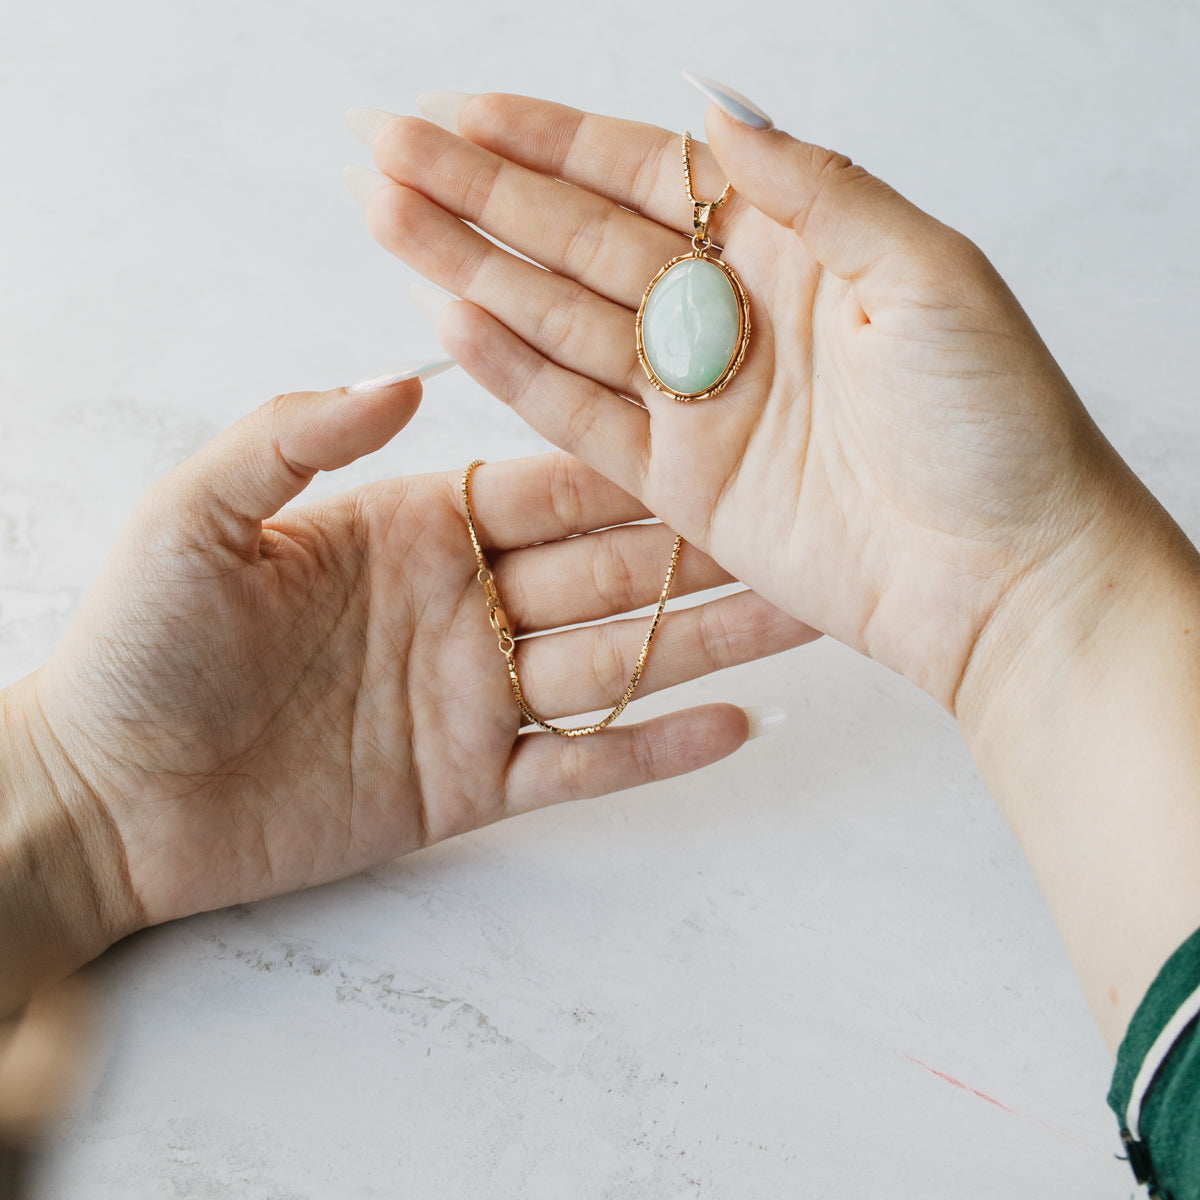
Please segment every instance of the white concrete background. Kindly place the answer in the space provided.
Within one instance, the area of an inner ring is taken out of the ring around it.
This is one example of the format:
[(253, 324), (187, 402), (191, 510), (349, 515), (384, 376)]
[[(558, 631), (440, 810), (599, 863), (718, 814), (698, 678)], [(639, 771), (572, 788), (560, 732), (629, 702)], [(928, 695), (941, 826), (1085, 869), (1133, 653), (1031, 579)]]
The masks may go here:
[[(737, 1198), (791, 1196), (1126, 1198), (1133, 1190), (1104, 1101), (1110, 1066), (1030, 875), (944, 715), (905, 683), (835, 645), (825, 643), (644, 701), (643, 711), (710, 698), (787, 707), (787, 729), (698, 776), (493, 828), (333, 887), (150, 930), (113, 950), (100, 969), (112, 1012), (112, 1053), (96, 1089), (50, 1142), (35, 1191), (36, 1200), (173, 1197)], [(90, 0), (0, 5), (0, 680), (15, 680), (49, 654), (129, 508), (150, 479), (274, 392), (346, 382), (434, 356), (434, 334), (407, 301), (408, 272), (371, 243), (339, 169), (366, 156), (341, 123), (352, 103), (407, 111), (426, 89), (525, 91), (679, 128), (701, 128), (703, 103), (677, 76), (689, 67), (741, 86), (789, 129), (848, 152), (989, 250), (1106, 430), (1195, 538), (1200, 532), (1197, 377), (1200, 15), (1194, 3), (1147, 0), (591, 3)], [(421, 413), (389, 449), (318, 487), (529, 452), (542, 443), (457, 372), (435, 381)]]

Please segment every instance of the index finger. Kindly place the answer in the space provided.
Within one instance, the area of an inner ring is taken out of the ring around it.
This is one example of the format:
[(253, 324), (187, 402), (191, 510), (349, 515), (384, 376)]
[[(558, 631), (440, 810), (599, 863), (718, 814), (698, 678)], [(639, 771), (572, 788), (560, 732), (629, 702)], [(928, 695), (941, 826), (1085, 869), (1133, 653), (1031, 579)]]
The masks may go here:
[[(482, 464), (471, 476), (470, 489), (478, 535), (485, 550), (500, 551), (562, 539), (648, 518), (652, 515), (641, 502), (569, 453), (555, 452), (521, 459)], [(462, 470), (446, 478), (454, 491), (454, 506), (461, 509)]]
[[(458, 111), (457, 134), (514, 162), (601, 195), (688, 235), (692, 232), (692, 213), (681, 186), (681, 135), (653, 125), (588, 113), (568, 106), (519, 95), (494, 93), (471, 96)], [(692, 141), (696, 196), (719, 195), (725, 182), (707, 145)]]

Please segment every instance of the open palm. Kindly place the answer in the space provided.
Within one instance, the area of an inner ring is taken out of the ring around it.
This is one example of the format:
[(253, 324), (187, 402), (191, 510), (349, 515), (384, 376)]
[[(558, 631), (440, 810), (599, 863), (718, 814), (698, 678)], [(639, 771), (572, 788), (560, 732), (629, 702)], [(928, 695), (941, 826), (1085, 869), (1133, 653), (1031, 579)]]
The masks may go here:
[[(695, 768), (733, 751), (747, 736), (746, 717), (731, 705), (713, 705), (575, 740), (521, 731), (503, 659), (489, 624), (464, 519), (458, 471), (381, 483), (321, 503), (278, 512), (318, 470), (340, 466), (386, 442), (414, 411), (420, 387), (413, 382), (366, 397), (335, 393), (282, 397), (230, 431), (157, 485), (138, 509), (58, 653), (32, 680), (47, 730), (113, 825), (125, 857), (135, 922), (153, 922), (335, 878), (497, 819), (563, 800), (591, 796)], [(648, 515), (640, 504), (568, 455), (552, 455), (478, 468), (473, 485), (480, 534), (515, 629), (526, 635), (628, 611), (656, 600), (673, 535), (663, 525), (630, 524)], [(642, 687), (652, 689), (817, 635), (748, 591), (667, 615)], [(530, 700), (550, 718), (602, 708), (620, 696), (646, 624), (632, 619), (529, 638), (518, 653)], [(706, 555), (685, 550), (675, 590), (689, 592), (729, 581)]]
[(714, 111), (709, 123), (721, 169), (706, 146), (694, 146), (697, 196), (716, 197), (728, 176), (737, 191), (714, 221), (713, 234), (749, 292), (753, 329), (745, 364), (725, 391), (712, 399), (681, 405), (652, 389), (636, 359), (633, 319), (646, 285), (663, 263), (688, 249), (692, 213), (683, 189), (679, 136), (518, 96), (469, 98), (456, 117), (459, 138), (416, 118), (381, 119), (372, 147), (388, 180), (368, 201), (371, 230), (389, 250), (468, 303), (447, 306), (438, 321), (442, 341), (474, 376), (543, 433), (620, 484), (734, 574), (785, 610), (909, 676), (949, 708), (979, 632), (1013, 584), (1068, 541), (1089, 510), (1077, 487), (1087, 458), (1109, 451), (1014, 298), (978, 250), (848, 161), (775, 132), (748, 132)]

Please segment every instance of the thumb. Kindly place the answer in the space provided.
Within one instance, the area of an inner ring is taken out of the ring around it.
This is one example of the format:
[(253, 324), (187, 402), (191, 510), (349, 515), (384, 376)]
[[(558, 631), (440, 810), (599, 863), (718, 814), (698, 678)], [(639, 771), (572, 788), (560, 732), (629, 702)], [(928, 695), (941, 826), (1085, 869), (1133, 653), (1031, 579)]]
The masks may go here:
[(779, 129), (755, 129), (733, 118), (715, 104), (708, 109), (706, 130), (711, 150), (737, 193), (779, 224), (793, 229), (816, 260), (836, 276), (853, 282), (869, 282), (880, 266), (899, 255), (908, 259), (928, 253), (930, 238), (950, 234), (949, 230), (846, 156), (793, 138)]
[(243, 551), (257, 550), (263, 522), (300, 494), (318, 472), (338, 469), (384, 446), (416, 413), (422, 394), (421, 382), (454, 365), (452, 360), (441, 360), (387, 378), (323, 392), (299, 392), (277, 396), (232, 426), (168, 475), (152, 493), (151, 506), (160, 519), (165, 511), (175, 521)]

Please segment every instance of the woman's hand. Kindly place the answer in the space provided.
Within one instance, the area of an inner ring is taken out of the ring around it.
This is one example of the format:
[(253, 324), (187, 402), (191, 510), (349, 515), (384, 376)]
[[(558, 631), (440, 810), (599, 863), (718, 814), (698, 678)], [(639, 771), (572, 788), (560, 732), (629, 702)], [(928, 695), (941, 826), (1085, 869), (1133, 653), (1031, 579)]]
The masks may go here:
[[(747, 738), (747, 716), (732, 705), (711, 705), (577, 739), (523, 733), (479, 584), (460, 493), (460, 471), (374, 484), (308, 507), (283, 509), (319, 470), (335, 469), (385, 444), (406, 422), (419, 403), (419, 383), (405, 382), (363, 395), (340, 391), (282, 396), (244, 420), (155, 486), (139, 506), (53, 660), (8, 692), (0, 853), (32, 882), (21, 896), (0, 888), (0, 923), (13, 961), (14, 911), (57, 913), (42, 929), (88, 945), (63, 959), (86, 957), (132, 928), (330, 880), (507, 816), (692, 770), (731, 753)], [(565, 453), (479, 467), (471, 484), (477, 523), (502, 599), (519, 636), (607, 617), (655, 602), (671, 552), (672, 532), (660, 524), (628, 524), (648, 516), (642, 505)], [(523, 641), (517, 654), (530, 703), (550, 719), (612, 706), (624, 687), (647, 626), (643, 617), (564, 631)], [(748, 591), (665, 616), (639, 694), (817, 636)], [(705, 555), (685, 546), (673, 592), (683, 594), (730, 581)], [(61, 874), (46, 888), (47, 861)]]
[[(714, 217), (712, 233), (749, 292), (753, 330), (745, 363), (725, 391), (710, 400), (680, 405), (651, 387), (635, 356), (634, 317), (644, 289), (663, 263), (687, 250), (692, 229), (677, 134), (516, 96), (463, 97), (455, 119), (459, 138), (421, 119), (375, 117), (375, 160), (390, 182), (368, 199), (370, 229), (385, 247), (440, 286), (471, 302), (448, 306), (439, 319), (440, 338), (468, 371), (545, 435), (610, 477), (777, 606), (903, 673), (951, 710), (980, 634), (1020, 584), (1030, 584), (1071, 547), (1110, 489), (1129, 480), (1008, 289), (978, 249), (847, 160), (774, 131), (753, 131), (710, 109), (712, 148), (693, 146), (697, 197), (715, 198), (730, 178), (736, 194)], [(485, 239), (473, 226), (550, 270), (545, 271)]]
[(694, 147), (696, 195), (715, 199), (728, 178), (736, 196), (716, 214), (711, 233), (747, 287), (753, 330), (743, 367), (721, 395), (684, 406), (652, 389), (636, 359), (634, 317), (645, 287), (665, 261), (686, 251), (692, 229), (677, 134), (516, 96), (433, 96), (432, 109), (460, 138), (429, 122), (367, 111), (356, 116), (382, 172), (367, 200), (369, 228), (390, 251), (468, 303), (448, 304), (439, 316), (439, 336), (470, 373), (552, 440), (614, 480), (767, 600), (911, 678), (957, 716), (973, 756), (1029, 855), (1105, 1036), (1113, 1046), (1157, 969), (1200, 919), (1200, 742), (1200, 561), (1187, 540), (1101, 436), (1012, 295), (979, 250), (846, 159), (773, 130), (753, 130), (710, 108), (711, 149)]

